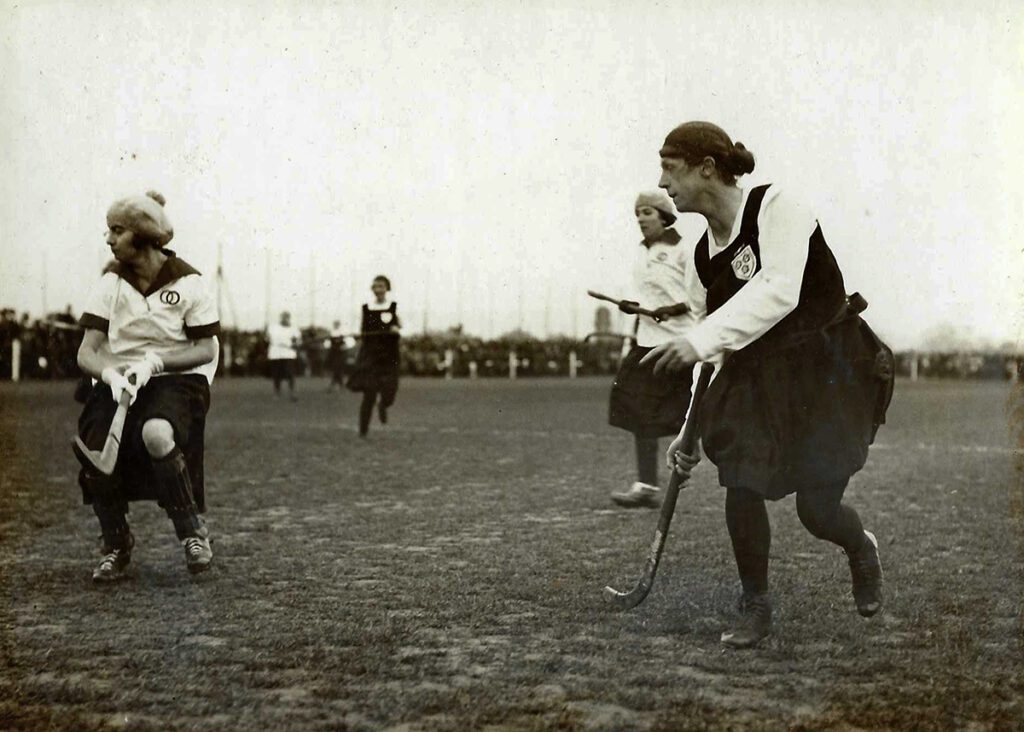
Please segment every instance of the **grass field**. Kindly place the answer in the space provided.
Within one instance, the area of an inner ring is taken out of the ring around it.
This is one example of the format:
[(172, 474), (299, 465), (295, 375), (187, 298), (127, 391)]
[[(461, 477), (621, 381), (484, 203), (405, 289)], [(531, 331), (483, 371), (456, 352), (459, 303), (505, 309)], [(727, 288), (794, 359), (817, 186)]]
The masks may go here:
[(605, 426), (608, 380), (404, 381), (389, 426), (356, 439), (354, 394), (324, 394), (324, 381), (300, 380), (300, 401), (275, 400), (265, 380), (217, 381), (207, 434), (208, 513), (216, 556), (210, 573), (191, 578), (168, 521), (154, 504), (136, 504), (130, 516), (137, 539), (132, 579), (109, 588), (91, 584), (98, 530), (90, 508), (81, 505), (69, 442), (77, 412), (69, 384), (0, 384), (0, 730), (353, 730), (1024, 729), (1024, 506), (1007, 383), (902, 382), (867, 467), (854, 478), (847, 495), (880, 540), (887, 581), (887, 609), (870, 622), (855, 613), (844, 554), (803, 531), (791, 498), (769, 506), (774, 532), (771, 573), (777, 608), (774, 635), (754, 652), (725, 651), (717, 640), (738, 592), (714, 470), (704, 462), (681, 499), (657, 580), (648, 601), (630, 613), (613, 613), (601, 599), (605, 583), (627, 588), (635, 581), (654, 530), (655, 512), (613, 510), (607, 495), (633, 478), (629, 436)]

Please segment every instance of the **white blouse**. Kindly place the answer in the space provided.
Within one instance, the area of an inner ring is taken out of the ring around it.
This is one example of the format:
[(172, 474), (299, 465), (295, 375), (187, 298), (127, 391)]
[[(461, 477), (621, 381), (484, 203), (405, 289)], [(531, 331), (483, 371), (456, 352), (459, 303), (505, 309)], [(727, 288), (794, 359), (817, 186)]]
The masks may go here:
[[(660, 307), (684, 303), (691, 305), (686, 276), (695, 270), (693, 258), (693, 245), (683, 239), (672, 245), (660, 240), (649, 245), (640, 242), (633, 273), (635, 298), (645, 309), (653, 310)], [(672, 339), (687, 334), (698, 320), (692, 311), (679, 316), (674, 316), (658, 322), (647, 316), (638, 316), (637, 345), (645, 347), (655, 347)]]

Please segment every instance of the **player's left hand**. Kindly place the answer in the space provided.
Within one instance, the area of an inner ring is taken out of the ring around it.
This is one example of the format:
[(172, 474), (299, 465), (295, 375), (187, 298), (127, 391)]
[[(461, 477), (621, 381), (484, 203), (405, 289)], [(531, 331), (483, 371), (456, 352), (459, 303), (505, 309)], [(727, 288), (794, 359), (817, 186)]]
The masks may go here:
[(163, 361), (158, 355), (151, 352), (146, 354), (142, 360), (130, 364), (125, 374), (125, 378), (129, 379), (133, 374), (135, 377), (135, 385), (137, 390), (141, 390), (146, 385), (153, 375), (163, 372)]
[(653, 363), (653, 372), (657, 375), (663, 373), (674, 373), (679, 372), (699, 361), (700, 357), (688, 339), (683, 337), (674, 339), (654, 348), (639, 361), (641, 365)]
[(658, 307), (652, 311), (653, 317), (656, 321), (660, 322), (672, 317), (687, 313), (687, 309), (685, 305), (669, 305)]

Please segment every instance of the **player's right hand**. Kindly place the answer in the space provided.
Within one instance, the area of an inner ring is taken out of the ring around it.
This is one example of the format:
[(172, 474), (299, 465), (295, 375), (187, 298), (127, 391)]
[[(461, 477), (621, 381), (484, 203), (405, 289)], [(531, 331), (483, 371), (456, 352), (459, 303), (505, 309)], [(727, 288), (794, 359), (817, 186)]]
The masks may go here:
[(125, 375), (121, 373), (119, 369), (115, 367), (106, 367), (101, 373), (101, 380), (110, 386), (113, 399), (116, 403), (120, 402), (122, 393), (127, 391), (131, 398), (129, 404), (134, 403), (137, 396), (138, 389), (136, 385), (132, 384)]
[(655, 347), (640, 359), (640, 365), (653, 364), (652, 370), (655, 375), (660, 375), (664, 373), (678, 373), (701, 360), (690, 341), (685, 336), (675, 338)]
[(159, 355), (152, 352), (147, 352), (144, 358), (129, 365), (127, 369), (124, 373), (124, 377), (133, 384), (136, 391), (143, 388), (149, 382), (153, 375), (162, 373), (164, 369), (163, 359)]
[(628, 314), (637, 314), (640, 308), (640, 302), (624, 300), (619, 302), (618, 309), (622, 312)]

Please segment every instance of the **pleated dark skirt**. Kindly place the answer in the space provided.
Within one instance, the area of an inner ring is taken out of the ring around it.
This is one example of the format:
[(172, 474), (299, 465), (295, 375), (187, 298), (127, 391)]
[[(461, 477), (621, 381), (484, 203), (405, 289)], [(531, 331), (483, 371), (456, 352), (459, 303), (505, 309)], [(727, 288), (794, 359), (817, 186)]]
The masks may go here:
[(869, 447), (885, 415), (892, 393), (894, 372), (892, 354), (860, 317), (852, 317), (791, 347), (769, 352), (750, 347), (731, 355), (711, 385), (702, 406), (700, 430), (705, 454), (718, 467), (721, 486), (746, 488), (774, 501), (800, 489), (831, 485), (848, 479), (865, 465)]
[(352, 371), (349, 375), (346, 384), (348, 389), (355, 392), (366, 392), (370, 391), (379, 393), (382, 404), (386, 407), (393, 405), (398, 390), (400, 358), (396, 338), (393, 344), (385, 344), (368, 347), (364, 346), (360, 351)]
[[(142, 440), (142, 426), (147, 420), (157, 418), (167, 420), (173, 428), (176, 443), (184, 453), (195, 500), (200, 512), (205, 512), (204, 455), (205, 420), (210, 404), (210, 390), (206, 378), (199, 374), (167, 374), (154, 377), (139, 392), (137, 399), (126, 414), (117, 464), (112, 479), (118, 483), (126, 501), (159, 500), (152, 472), (152, 462)], [(89, 449), (101, 450), (105, 442), (111, 421), (117, 408), (108, 385), (98, 382), (91, 390), (78, 422), (78, 434)], [(94, 502), (83, 474), (80, 470), (79, 480), (84, 504)]]
[(638, 361), (653, 349), (636, 345), (624, 358), (612, 387), (609, 406), (609, 424), (629, 431), (640, 437), (652, 437), (675, 436), (679, 431), (685, 419), (691, 395), (692, 370), (688, 369), (683, 374), (654, 376), (651, 364), (641, 366)]

